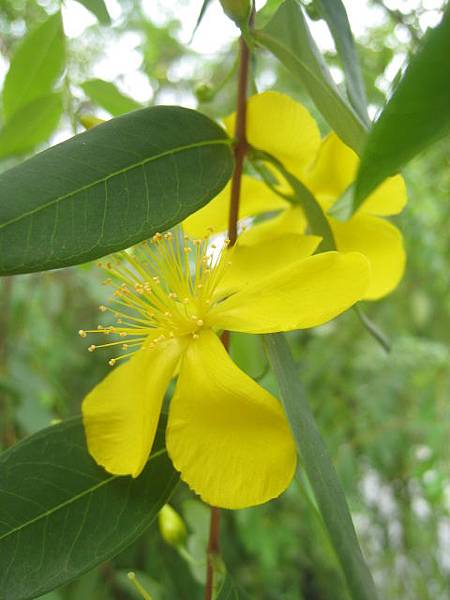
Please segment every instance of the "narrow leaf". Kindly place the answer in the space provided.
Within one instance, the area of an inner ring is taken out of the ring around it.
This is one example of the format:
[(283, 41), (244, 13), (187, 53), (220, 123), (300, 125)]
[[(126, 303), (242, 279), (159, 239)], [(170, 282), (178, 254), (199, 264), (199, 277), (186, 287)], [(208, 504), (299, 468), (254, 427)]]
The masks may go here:
[(98, 79), (93, 79), (81, 84), (82, 89), (91, 100), (103, 108), (113, 116), (119, 116), (128, 112), (142, 108), (142, 105), (131, 98), (121, 93), (113, 83)]
[(302, 207), (312, 233), (323, 238), (320, 247), (320, 252), (336, 250), (336, 246), (333, 234), (328, 220), (320, 204), (308, 188), (298, 179), (286, 169), (278, 159), (266, 152), (254, 149), (251, 150), (250, 157), (254, 160), (261, 160), (269, 162), (281, 175), (291, 188), (291, 193), (280, 192), (279, 188), (273, 186), (266, 180), (267, 185), (272, 189), (272, 191), (293, 204), (298, 204)]
[(366, 128), (363, 122), (337, 88), (321, 55), (312, 37), (301, 8), (295, 0), (286, 0), (279, 8), (273, 17), (263, 29), (257, 30), (253, 33), (255, 40), (273, 53), (294, 77), (298, 78), (305, 87), (319, 110), (332, 128), (346, 144), (359, 153), (366, 137)]
[(319, 0), (318, 5), (319, 10), (326, 21), (334, 40), (338, 54), (341, 60), (345, 75), (345, 79), (347, 91), (350, 102), (362, 121), (367, 126), (370, 122), (367, 111), (367, 102), (362, 75), (360, 68), (353, 37), (345, 7), (341, 0)]
[(233, 163), (229, 139), (221, 128), (202, 114), (189, 109), (162, 106), (139, 110), (111, 120), (37, 155), (0, 175), (0, 275), (38, 271), (81, 263), (130, 246), (174, 225), (205, 204), (223, 188), (231, 175)]
[(211, 1), (212, 0), (203, 0), (198, 17), (191, 36), (191, 41), (192, 41), (198, 28), (200, 25), (206, 13), (206, 11)]
[(10, 67), (5, 79), (3, 95), (4, 120), (8, 121), (18, 110), (41, 96), (48, 95), (52, 90), (54, 84), (63, 70), (65, 59), (65, 51), (64, 34), (62, 24), (61, 14), (57, 12), (26, 36), (11, 60)]
[(370, 132), (361, 160), (355, 191), (355, 201), (354, 205), (355, 211), (364, 200), (385, 178), (396, 173), (403, 166), (426, 147), (449, 132), (450, 128), (450, 7), (448, 7), (440, 24), (425, 35), (423, 42), (417, 53), (412, 59), (400, 83)]
[(141, 476), (136, 479), (111, 475), (95, 464), (87, 451), (81, 419), (76, 418), (44, 430), (26, 439), (0, 456), (0, 588), (9, 600), (28, 600), (63, 585), (107, 559), (112, 558), (136, 539), (154, 519), (162, 506), (168, 499), (178, 480), (164, 447), (164, 433), (159, 430), (152, 454)]
[(63, 109), (62, 99), (60, 93), (54, 93), (39, 98), (20, 108), (5, 125), (0, 131), (0, 158), (26, 153), (30, 151), (36, 146), (47, 140), (56, 128), (60, 120)]
[(280, 389), (281, 397), (298, 449), (301, 461), (313, 489), (322, 517), (338, 559), (341, 564), (353, 600), (376, 600), (377, 594), (371, 575), (362, 555), (344, 494), (330, 457), (323, 442), (306, 398), (305, 392), (297, 376), (297, 369), (286, 340), (282, 333), (263, 336), (265, 347)]
[(108, 25), (112, 22), (105, 3), (104, 0), (75, 0), (81, 4), (95, 16), (102, 25)]

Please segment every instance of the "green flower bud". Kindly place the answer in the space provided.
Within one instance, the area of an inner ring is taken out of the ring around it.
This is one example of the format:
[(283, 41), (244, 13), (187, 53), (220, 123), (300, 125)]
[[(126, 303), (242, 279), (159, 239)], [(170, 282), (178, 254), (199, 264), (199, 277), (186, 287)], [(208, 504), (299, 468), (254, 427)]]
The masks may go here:
[(195, 94), (199, 102), (204, 102), (204, 103), (212, 101), (215, 95), (215, 91), (213, 86), (208, 83), (204, 82), (198, 84), (195, 90)]
[(238, 27), (243, 28), (247, 27), (251, 12), (252, 6), (251, 0), (219, 0), (225, 13), (229, 18), (235, 22)]
[(166, 543), (176, 548), (184, 545), (187, 535), (187, 529), (180, 515), (169, 505), (165, 504), (160, 511), (158, 517), (158, 522), (161, 535)]

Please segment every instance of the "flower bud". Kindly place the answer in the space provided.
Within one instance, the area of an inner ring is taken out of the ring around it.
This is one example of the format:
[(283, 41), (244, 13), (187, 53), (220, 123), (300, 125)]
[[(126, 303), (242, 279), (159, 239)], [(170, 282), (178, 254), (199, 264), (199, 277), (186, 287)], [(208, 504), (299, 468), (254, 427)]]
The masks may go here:
[(166, 543), (176, 548), (183, 545), (187, 536), (187, 529), (180, 515), (169, 505), (165, 504), (160, 511), (158, 517), (158, 522), (161, 535)]
[(204, 103), (212, 101), (214, 97), (215, 91), (212, 85), (208, 83), (204, 82), (198, 84), (195, 90), (195, 94), (199, 102), (204, 102)]
[(225, 13), (230, 19), (234, 21), (237, 26), (241, 28), (246, 28), (250, 17), (252, 6), (251, 0), (219, 0)]

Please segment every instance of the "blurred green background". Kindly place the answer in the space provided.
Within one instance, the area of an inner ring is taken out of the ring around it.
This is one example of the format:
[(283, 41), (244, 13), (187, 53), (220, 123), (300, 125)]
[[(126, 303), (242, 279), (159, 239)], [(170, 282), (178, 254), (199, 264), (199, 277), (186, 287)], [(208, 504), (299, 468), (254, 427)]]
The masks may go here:
[[(408, 257), (407, 273), (398, 289), (383, 301), (365, 304), (364, 310), (392, 341), (392, 352), (387, 355), (363, 327), (352, 310), (327, 326), (289, 336), (317, 420), (344, 485), (365, 554), (383, 599), (436, 600), (447, 598), (450, 580), (449, 331), (450, 300), (448, 296), (450, 163), (447, 138), (410, 163), (405, 173), (411, 202), (395, 221), (403, 231)], [(57, 86), (64, 98), (64, 111), (57, 129), (35, 151), (82, 130), (80, 115), (96, 115), (106, 119), (128, 105), (126, 97), (117, 109), (111, 109), (111, 89), (104, 98), (81, 84), (98, 77), (113, 83), (121, 93), (143, 104), (179, 103), (198, 108), (216, 118), (231, 112), (235, 100), (236, 32), (214, 2), (192, 45), (188, 44), (201, 1), (143, 2), (136, 0), (107, 0), (113, 23), (104, 26), (76, 1), (65, 1), (63, 13), (68, 46), (65, 71)], [(89, 354), (76, 331), (97, 325), (98, 305), (105, 301), (99, 270), (91, 264), (53, 272), (5, 278), (0, 281), (0, 450), (49, 423), (79, 413), (82, 396), (108, 372), (106, 353)], [(310, 503), (308, 490), (295, 483), (281, 498), (262, 507), (223, 514), (222, 546), (225, 563), (243, 598), (267, 600), (342, 600), (348, 596), (331, 547)], [(195, 562), (189, 562), (163, 541), (156, 522), (139, 541), (120, 556), (60, 590), (44, 596), (49, 600), (119, 599), (137, 598), (125, 574), (134, 569), (155, 600), (201, 598), (209, 511), (181, 484), (172, 501), (189, 526), (188, 548)], [(381, 106), (401, 64), (415, 47), (427, 26), (437, 22), (442, 1), (368, 1), (345, 2), (356, 34), (372, 117)], [(23, 36), (63, 4), (55, 0), (0, 0), (0, 72), (3, 77)], [(267, 55), (259, 53), (254, 61), (254, 87), (259, 91), (270, 88), (286, 92), (304, 102), (327, 130), (300, 86)], [(239, 334), (232, 338), (232, 352), (239, 365), (268, 389), (277, 392), (258, 338)], [(319, 21), (314, 30), (338, 82), (343, 79), (338, 60)], [(24, 157), (10, 155), (0, 162), (2, 171)], [(266, 10), (273, 10), (280, 2), (268, 0)], [(315, 18), (313, 2), (307, 2), (310, 15)]]

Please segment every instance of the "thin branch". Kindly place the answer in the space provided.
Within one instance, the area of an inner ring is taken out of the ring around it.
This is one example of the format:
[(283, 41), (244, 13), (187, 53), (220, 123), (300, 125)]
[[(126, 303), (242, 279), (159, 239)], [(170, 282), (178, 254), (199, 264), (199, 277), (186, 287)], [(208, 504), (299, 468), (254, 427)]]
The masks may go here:
[[(228, 229), (228, 237), (232, 247), (237, 241), (237, 226), (239, 214), (240, 193), (244, 159), (248, 149), (248, 145), (246, 137), (246, 115), (250, 52), (245, 40), (241, 36), (240, 43), (240, 56), (235, 131), (235, 146), (234, 150), (235, 160), (235, 167), (232, 179), (230, 201)], [(215, 557), (219, 554), (220, 546), (219, 540), (220, 536), (220, 508), (211, 507), (210, 528), (207, 552), (207, 575), (204, 600), (212, 600), (214, 585), (214, 567)], [(225, 331), (222, 335), (222, 342), (227, 350), (229, 349), (229, 332)]]

